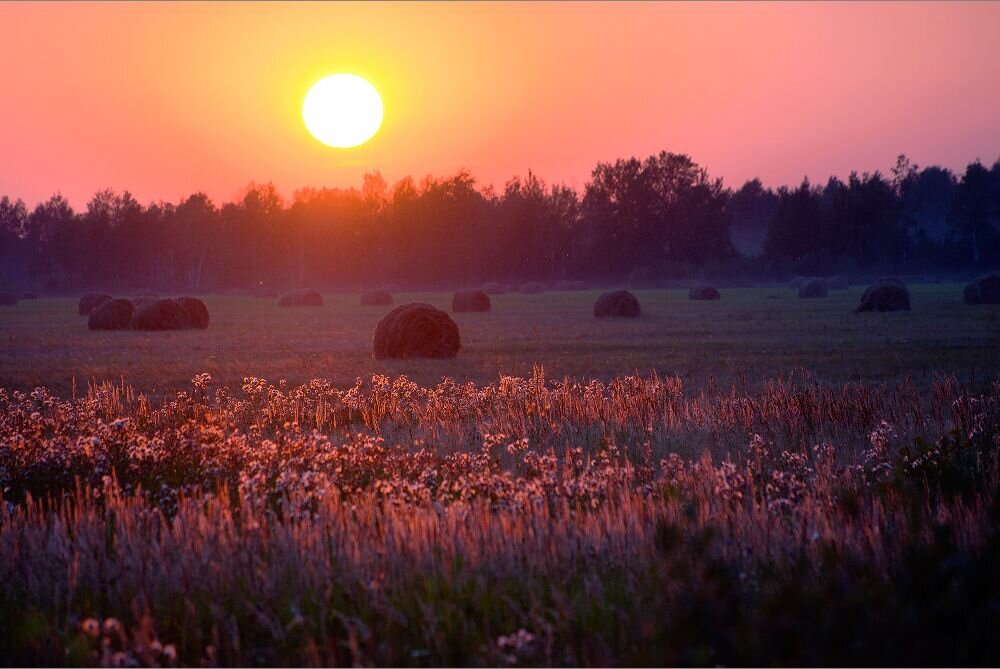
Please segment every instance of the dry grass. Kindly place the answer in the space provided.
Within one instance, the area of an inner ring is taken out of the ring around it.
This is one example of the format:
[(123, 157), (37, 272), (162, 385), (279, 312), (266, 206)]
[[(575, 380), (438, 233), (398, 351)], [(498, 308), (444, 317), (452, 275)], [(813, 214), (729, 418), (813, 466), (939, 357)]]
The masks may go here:
[(201, 374), (162, 404), (123, 386), (99, 385), (71, 402), (45, 392), (0, 391), (0, 475), (6, 503), (0, 511), (0, 656), (15, 664), (327, 664), (386, 665), (996, 663), (1000, 556), (1000, 382), (976, 388), (945, 375), (926, 385), (818, 385), (806, 379), (764, 381), (752, 394), (735, 388), (688, 392), (679, 377), (635, 376), (583, 383), (549, 381), (539, 367), (531, 376), (478, 385), (444, 381), (432, 387), (380, 376), (340, 389), (320, 380), (299, 386), (247, 378), (236, 392)]

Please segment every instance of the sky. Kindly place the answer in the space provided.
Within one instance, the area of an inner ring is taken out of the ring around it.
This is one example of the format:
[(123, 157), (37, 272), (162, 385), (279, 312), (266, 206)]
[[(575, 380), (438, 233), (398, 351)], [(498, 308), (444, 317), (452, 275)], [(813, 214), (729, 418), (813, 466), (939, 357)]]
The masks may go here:
[[(667, 151), (686, 153), (734, 188), (755, 175), (771, 186), (846, 175), (852, 170), (888, 170), (901, 152), (917, 163), (962, 168), (975, 158), (991, 163), (1000, 157), (1000, 58), (996, 58), (1000, 3), (485, 3), (451, 4), (85, 3), (0, 3), (0, 192), (33, 204), (59, 191), (79, 208), (99, 189), (129, 190), (141, 201), (176, 200), (201, 190), (220, 203), (236, 198), (249, 182), (273, 182), (287, 197), (300, 187), (359, 187), (363, 173), (378, 170), (391, 183), (405, 176), (448, 176), (466, 168), (483, 184), (497, 186), (530, 170), (547, 181), (583, 188), (597, 162)], [(301, 120), (301, 102), (312, 83), (335, 72), (351, 72), (371, 80), (383, 98), (386, 113), (379, 133), (362, 147), (335, 150), (313, 139)]]

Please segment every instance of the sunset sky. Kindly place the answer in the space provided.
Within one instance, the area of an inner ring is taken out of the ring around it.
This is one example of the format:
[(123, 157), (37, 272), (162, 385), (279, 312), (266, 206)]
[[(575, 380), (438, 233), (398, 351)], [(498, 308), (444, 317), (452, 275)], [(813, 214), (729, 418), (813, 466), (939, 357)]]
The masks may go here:
[[(231, 200), (249, 181), (273, 181), (286, 196), (302, 186), (355, 186), (364, 172), (379, 169), (390, 182), (407, 175), (450, 175), (462, 167), (499, 189), (510, 176), (532, 170), (545, 179), (582, 188), (596, 162), (666, 150), (686, 153), (734, 187), (753, 175), (772, 185), (890, 167), (902, 151), (916, 162), (960, 168), (977, 157), (992, 163), (1000, 156), (1000, 3), (776, 4), (311, 4), (74, 4), (0, 4), (0, 192), (34, 203), (59, 190), (79, 207), (99, 188), (129, 189), (142, 201), (177, 199), (200, 189), (219, 201)], [(334, 72), (353, 72), (373, 82), (385, 103), (384, 123), (371, 142), (354, 149), (333, 149), (316, 141), (304, 127), (299, 109), (311, 83)]]

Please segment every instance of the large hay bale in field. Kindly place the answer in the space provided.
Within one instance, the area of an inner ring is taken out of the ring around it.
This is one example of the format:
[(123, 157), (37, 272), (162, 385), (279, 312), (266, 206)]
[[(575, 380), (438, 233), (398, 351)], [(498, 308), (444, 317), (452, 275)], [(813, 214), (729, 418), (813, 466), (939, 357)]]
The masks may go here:
[(803, 283), (799, 289), (798, 294), (798, 298), (826, 298), (828, 295), (829, 287), (825, 279), (812, 278)]
[(148, 303), (136, 309), (132, 319), (131, 327), (136, 330), (153, 331), (187, 329), (190, 325), (186, 310), (174, 300), (168, 299), (159, 299)]
[(387, 291), (381, 290), (376, 290), (363, 293), (360, 298), (360, 302), (362, 306), (385, 306), (392, 305), (394, 301), (392, 294)]
[(876, 311), (880, 312), (891, 311), (910, 310), (910, 296), (908, 290), (901, 280), (889, 276), (886, 280), (880, 279), (866, 289), (861, 297), (860, 303), (855, 312), (861, 312)]
[(596, 318), (605, 318), (609, 317), (622, 318), (634, 318), (640, 316), (641, 308), (638, 300), (632, 293), (626, 290), (603, 292), (594, 303), (593, 313)]
[(798, 291), (801, 287), (809, 278), (801, 276), (795, 276), (789, 283), (789, 288)]
[(689, 300), (696, 300), (700, 301), (713, 300), (720, 300), (721, 296), (718, 290), (712, 286), (706, 285), (699, 285), (690, 289), (689, 294)]
[(850, 287), (850, 283), (846, 277), (837, 275), (839, 276), (834, 276), (827, 279), (828, 288), (831, 290), (845, 290)]
[(182, 307), (187, 315), (189, 327), (200, 329), (207, 329), (209, 325), (210, 319), (209, 312), (205, 303), (201, 300), (197, 298), (188, 296), (182, 296), (173, 300)]
[(282, 295), (278, 300), (278, 306), (285, 307), (312, 306), (323, 306), (323, 298), (317, 291), (310, 289), (302, 289), (288, 292)]
[(489, 297), (483, 290), (470, 289), (458, 291), (453, 295), (452, 308), (453, 312), (484, 312), (491, 310), (491, 302)]
[(507, 292), (506, 287), (499, 283), (495, 282), (486, 282), (482, 287), (483, 292), (494, 295), (504, 294)]
[(112, 299), (112, 296), (104, 293), (95, 292), (91, 292), (83, 295), (80, 299), (78, 305), (78, 310), (80, 315), (88, 315), (97, 306)]
[(976, 279), (968, 284), (965, 288), (963, 294), (965, 304), (1000, 304), (1000, 272), (991, 272)]
[(122, 298), (114, 298), (92, 309), (88, 317), (88, 329), (93, 330), (122, 330), (129, 329), (135, 312), (135, 307), (130, 300)]
[(528, 282), (521, 285), (518, 291), (523, 294), (539, 294), (545, 292), (545, 288), (543, 284), (539, 282)]
[(395, 358), (451, 358), (456, 356), (461, 344), (458, 327), (447, 313), (425, 303), (408, 303), (397, 307), (383, 317), (375, 329), (373, 345), (373, 354), (376, 359)]
[(134, 307), (137, 309), (149, 303), (159, 300), (159, 296), (154, 294), (140, 294), (134, 296), (130, 299)]
[(37, 300), (37, 295), (32, 292), (23, 292), (18, 297), (19, 300)]
[(18, 300), (17, 295), (13, 293), (9, 292), (0, 292), (0, 305), (5, 306), (13, 306), (17, 304)]

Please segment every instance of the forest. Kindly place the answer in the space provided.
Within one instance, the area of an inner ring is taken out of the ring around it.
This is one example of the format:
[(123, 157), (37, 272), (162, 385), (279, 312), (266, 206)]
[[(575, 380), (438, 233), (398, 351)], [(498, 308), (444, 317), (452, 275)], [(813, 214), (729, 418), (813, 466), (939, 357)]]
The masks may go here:
[(60, 193), (32, 207), (7, 195), (0, 198), (0, 288), (62, 292), (84, 288), (153, 287), (203, 291), (248, 288), (395, 286), (444, 287), (490, 281), (585, 279), (600, 282), (658, 283), (665, 280), (700, 277), (739, 281), (783, 280), (792, 275), (905, 273), (970, 275), (1000, 264), (1000, 159), (990, 167), (977, 160), (958, 173), (938, 166), (920, 167), (901, 155), (888, 173), (851, 173), (847, 179), (769, 188), (753, 178), (734, 191), (687, 155), (664, 152), (641, 159), (636, 157), (597, 164), (582, 192), (545, 181), (533, 173), (510, 179), (502, 189), (481, 186), (467, 170), (448, 177), (404, 178), (391, 185), (377, 171), (365, 175), (360, 188), (302, 188), (287, 201), (272, 183), (248, 185), (236, 201), (219, 204), (200, 192), (179, 201), (142, 204), (128, 191), (101, 190), (78, 212)]

